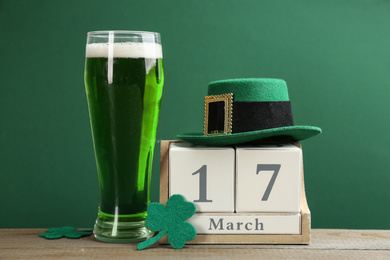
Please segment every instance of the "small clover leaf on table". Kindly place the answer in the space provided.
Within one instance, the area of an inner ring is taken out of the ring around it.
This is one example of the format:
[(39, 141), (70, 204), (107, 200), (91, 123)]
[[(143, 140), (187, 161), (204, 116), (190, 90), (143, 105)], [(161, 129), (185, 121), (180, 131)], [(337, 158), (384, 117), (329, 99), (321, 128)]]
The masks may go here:
[(157, 242), (163, 235), (167, 234), (168, 240), (172, 247), (178, 249), (183, 248), (186, 242), (195, 238), (197, 233), (193, 225), (184, 221), (194, 215), (196, 208), (194, 203), (186, 201), (183, 196), (179, 194), (175, 194), (169, 198), (165, 206), (160, 203), (150, 203), (147, 209), (148, 216), (145, 222), (145, 226), (152, 231), (159, 232), (156, 236), (137, 245), (137, 249), (141, 250)]
[(39, 234), (40, 237), (44, 237), (47, 239), (58, 239), (64, 237), (75, 239), (80, 238), (83, 236), (88, 236), (92, 233), (89, 233), (93, 230), (77, 230), (73, 227), (67, 226), (63, 226), (65, 227), (60, 227), (50, 228), (44, 233)]

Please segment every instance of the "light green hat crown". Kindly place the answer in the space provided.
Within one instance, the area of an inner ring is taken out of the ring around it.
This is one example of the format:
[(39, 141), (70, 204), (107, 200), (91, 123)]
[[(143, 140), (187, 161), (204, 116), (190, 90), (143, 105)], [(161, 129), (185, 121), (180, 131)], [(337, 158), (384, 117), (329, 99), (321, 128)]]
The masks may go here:
[(286, 82), (281, 79), (259, 78), (251, 78), (247, 79), (232, 79), (216, 81), (209, 83), (208, 90), (208, 95), (219, 95), (227, 93), (234, 93), (234, 101), (256, 101), (260, 102), (271, 101), (289, 101), (288, 91)]

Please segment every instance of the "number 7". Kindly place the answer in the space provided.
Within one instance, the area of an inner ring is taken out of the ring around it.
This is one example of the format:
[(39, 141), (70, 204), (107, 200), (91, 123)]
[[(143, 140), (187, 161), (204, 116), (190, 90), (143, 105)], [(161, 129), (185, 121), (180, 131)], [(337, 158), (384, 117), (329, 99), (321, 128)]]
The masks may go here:
[(274, 171), (274, 172), (266, 189), (263, 195), (262, 200), (263, 201), (267, 201), (274, 184), (277, 176), (281, 167), (281, 164), (257, 164), (257, 169), (256, 174), (257, 174), (261, 171)]

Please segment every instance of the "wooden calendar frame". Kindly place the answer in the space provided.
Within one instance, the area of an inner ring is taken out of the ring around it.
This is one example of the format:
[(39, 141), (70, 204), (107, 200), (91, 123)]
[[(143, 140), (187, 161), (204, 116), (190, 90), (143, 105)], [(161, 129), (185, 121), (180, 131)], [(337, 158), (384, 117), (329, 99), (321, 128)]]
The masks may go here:
[[(310, 244), (311, 218), (311, 214), (307, 203), (304, 184), (303, 164), (302, 160), (302, 168), (301, 175), (302, 173), (301, 192), (301, 220), (300, 227), (301, 231), (300, 234), (221, 234), (198, 234), (194, 240), (188, 241), (185, 244)], [(161, 140), (160, 177), (160, 203), (166, 205), (169, 195), (169, 147), (171, 143), (183, 142), (184, 141), (172, 140)], [(164, 236), (160, 241), (163, 245), (168, 243), (166, 236)], [(301, 144), (297, 142), (293, 144), (301, 149), (302, 149)]]

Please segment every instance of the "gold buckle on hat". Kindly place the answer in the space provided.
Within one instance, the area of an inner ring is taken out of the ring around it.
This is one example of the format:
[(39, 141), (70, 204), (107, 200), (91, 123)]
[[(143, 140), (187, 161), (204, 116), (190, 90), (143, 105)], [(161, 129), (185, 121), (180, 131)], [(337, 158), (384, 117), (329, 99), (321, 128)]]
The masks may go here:
[[(204, 109), (204, 125), (203, 132), (204, 136), (217, 135), (227, 135), (232, 133), (232, 123), (233, 101), (233, 93), (229, 93), (227, 94), (205, 96)], [(209, 128), (209, 104), (215, 102), (224, 102), (224, 128), (223, 132), (219, 130), (214, 130), (210, 131)]]

